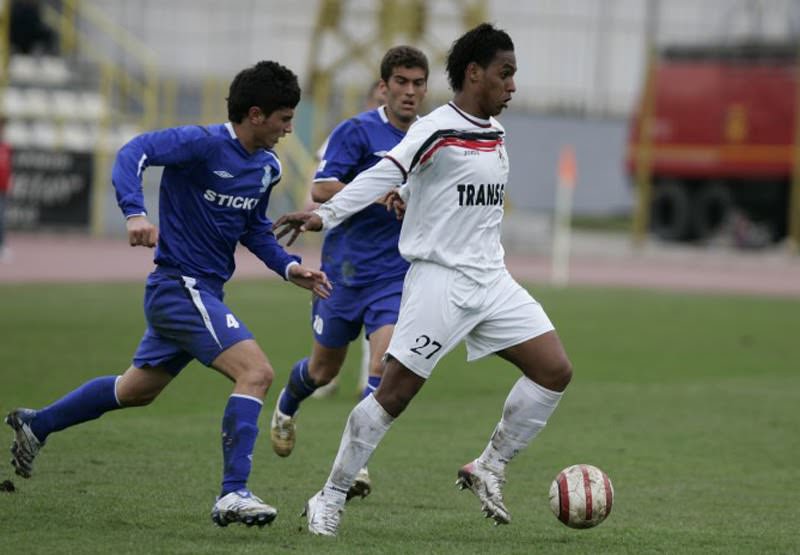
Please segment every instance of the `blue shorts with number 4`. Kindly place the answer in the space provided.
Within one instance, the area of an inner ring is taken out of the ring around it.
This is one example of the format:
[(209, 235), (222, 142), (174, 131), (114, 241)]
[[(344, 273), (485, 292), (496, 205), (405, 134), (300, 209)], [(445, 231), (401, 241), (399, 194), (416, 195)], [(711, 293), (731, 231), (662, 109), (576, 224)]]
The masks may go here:
[(367, 336), (381, 327), (395, 324), (398, 317), (403, 286), (403, 278), (385, 280), (361, 287), (350, 287), (339, 285), (334, 286), (331, 296), (327, 299), (314, 298), (311, 321), (315, 339), (322, 345), (329, 348), (338, 348), (346, 345), (357, 338), (363, 325)]
[(204, 283), (202, 279), (185, 276), (169, 271), (158, 269), (148, 277), (145, 293), (144, 306), (148, 326), (133, 358), (133, 364), (139, 368), (161, 366), (175, 377), (191, 360), (196, 359), (208, 367), (226, 349), (239, 342), (254, 337), (247, 328), (222, 301), (224, 294), (216, 284)]

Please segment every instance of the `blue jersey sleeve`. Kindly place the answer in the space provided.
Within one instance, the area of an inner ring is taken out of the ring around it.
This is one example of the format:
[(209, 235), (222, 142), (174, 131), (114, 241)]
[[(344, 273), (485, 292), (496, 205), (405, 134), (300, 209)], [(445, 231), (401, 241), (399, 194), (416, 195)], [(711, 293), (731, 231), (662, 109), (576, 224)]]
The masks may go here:
[(315, 175), (314, 180), (337, 180), (346, 184), (355, 177), (357, 169), (369, 147), (368, 141), (362, 125), (353, 118), (343, 122), (335, 128), (330, 137), (321, 163)]
[(239, 239), (240, 243), (246, 247), (270, 268), (285, 279), (287, 278), (286, 270), (289, 264), (302, 261), (301, 257), (289, 254), (278, 242), (272, 230), (273, 223), (266, 215), (266, 211), (271, 188), (281, 180), (279, 165), (268, 189), (251, 214), (247, 228)]
[(192, 126), (165, 129), (139, 135), (123, 146), (118, 153), (112, 171), (112, 182), (115, 189), (118, 205), (126, 217), (133, 215), (146, 213), (141, 185), (142, 175), (145, 169), (150, 166), (188, 165), (205, 158), (214, 143), (210, 139), (210, 132), (203, 127)]

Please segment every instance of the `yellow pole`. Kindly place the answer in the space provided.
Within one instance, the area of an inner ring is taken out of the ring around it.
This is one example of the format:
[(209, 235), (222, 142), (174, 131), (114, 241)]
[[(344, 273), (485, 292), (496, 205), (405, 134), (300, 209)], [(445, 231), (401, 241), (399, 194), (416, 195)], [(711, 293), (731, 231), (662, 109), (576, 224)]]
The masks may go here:
[(11, 9), (9, 1), (4, 1), (0, 6), (0, 91), (4, 91), (8, 81), (8, 70), (10, 50), (10, 11)]
[(205, 125), (210, 123), (213, 118), (213, 112), (212, 99), (214, 95), (215, 88), (215, 83), (211, 77), (207, 77), (203, 79), (201, 110), (201, 123)]
[(60, 19), (60, 29), (61, 55), (70, 55), (75, 52), (77, 39), (76, 34), (76, 17), (78, 0), (65, 0), (62, 5), (62, 11)]
[(313, 80), (315, 84), (313, 91), (313, 101), (312, 136), (312, 149), (318, 148), (326, 138), (329, 131), (328, 127), (327, 116), (328, 107), (331, 91), (331, 76), (329, 71), (320, 69)]
[(146, 130), (150, 130), (156, 127), (158, 118), (158, 72), (155, 65), (149, 64), (146, 67), (146, 75), (144, 84), (143, 101), (143, 117), (142, 128)]
[[(105, 199), (110, 179), (108, 168), (109, 146), (108, 141), (111, 122), (111, 111), (110, 107), (105, 112), (98, 124), (98, 137), (94, 155), (93, 174), (91, 197), (91, 234), (99, 237), (104, 231), (105, 217)], [(101, 81), (100, 85), (102, 97), (108, 102), (112, 98), (113, 76), (113, 66), (109, 63), (102, 63), (101, 68)]]
[(172, 127), (177, 125), (177, 101), (178, 85), (175, 78), (163, 79), (163, 109), (157, 127)]
[(789, 246), (790, 250), (793, 254), (797, 254), (800, 250), (800, 48), (798, 48), (797, 59), (797, 68), (795, 86), (795, 122), (793, 152), (793, 163), (791, 185), (788, 212), (788, 226)]

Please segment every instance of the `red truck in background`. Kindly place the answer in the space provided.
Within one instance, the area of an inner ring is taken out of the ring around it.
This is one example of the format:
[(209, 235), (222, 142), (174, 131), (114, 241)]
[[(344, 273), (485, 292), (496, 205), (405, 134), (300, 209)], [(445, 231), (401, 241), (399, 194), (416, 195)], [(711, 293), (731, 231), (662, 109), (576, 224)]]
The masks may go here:
[(763, 226), (776, 242), (786, 235), (789, 194), (793, 165), (797, 101), (798, 45), (782, 43), (676, 47), (662, 49), (655, 62), (649, 146), (639, 142), (641, 116), (645, 110), (644, 97), (631, 121), (626, 163), (628, 173), (635, 178), (638, 164), (648, 164), (652, 187), (650, 213), (651, 231), (664, 240), (704, 239), (714, 235), (735, 213)]

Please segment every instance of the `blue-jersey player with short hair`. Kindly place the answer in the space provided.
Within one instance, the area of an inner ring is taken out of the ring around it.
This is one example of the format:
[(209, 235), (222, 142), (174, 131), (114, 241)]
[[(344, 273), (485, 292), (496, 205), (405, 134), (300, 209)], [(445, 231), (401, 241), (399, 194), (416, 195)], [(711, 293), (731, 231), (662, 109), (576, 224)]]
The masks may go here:
[[(234, 251), (241, 242), (277, 274), (325, 299), (331, 288), (324, 272), (307, 269), (277, 243), (266, 213), (271, 190), (281, 178), (281, 165), (272, 149), (279, 139), (292, 130), (291, 122), (301, 94), (295, 73), (276, 62), (263, 61), (240, 72), (230, 84), (227, 124), (172, 128), (143, 134), (130, 141), (119, 152), (111, 175), (119, 205), (125, 217), (130, 246), (155, 247), (156, 268), (147, 279), (144, 302), (147, 328), (128, 369), (122, 375), (95, 378), (43, 409), (15, 409), (5, 419), (15, 432), (12, 463), (21, 477), (30, 478), (34, 459), (51, 433), (97, 418), (110, 410), (150, 404), (193, 358), (231, 378), (235, 385), (224, 412), (222, 425), (223, 475), (221, 490), (212, 510), (212, 520), (221, 527), (233, 522), (262, 526), (274, 520), (278, 511), (251, 493), (247, 485), (263, 399), (273, 379), (273, 368), (248, 329), (223, 302), (223, 286), (234, 273)], [(147, 166), (163, 166), (159, 211), (160, 233), (146, 216), (140, 177)]]
[[(403, 284), (408, 264), (399, 254), (398, 247), (401, 222), (381, 204), (377, 202), (349, 218), (344, 224), (326, 235), (322, 249), (322, 268), (335, 287), (329, 299), (314, 298), (311, 322), (314, 338), (311, 356), (298, 361), (292, 369), (286, 387), (282, 390), (272, 418), (271, 435), (273, 448), (279, 456), (289, 456), (295, 445), (295, 419), (300, 403), (318, 388), (330, 382), (340, 372), (350, 342), (357, 338), (363, 325), (370, 344), (370, 373), (363, 397), (375, 390), (380, 381), (383, 355), (389, 343), (398, 315)], [(316, 202), (325, 202), (341, 190), (360, 173), (376, 164), (382, 156), (400, 142), (416, 118), (427, 89), (428, 65), (426, 55), (409, 45), (390, 48), (381, 61), (381, 77), (386, 93), (386, 105), (365, 112), (340, 124), (332, 133), (323, 159), (315, 176), (311, 198)], [(349, 495), (367, 495), (372, 487), (365, 467)]]

